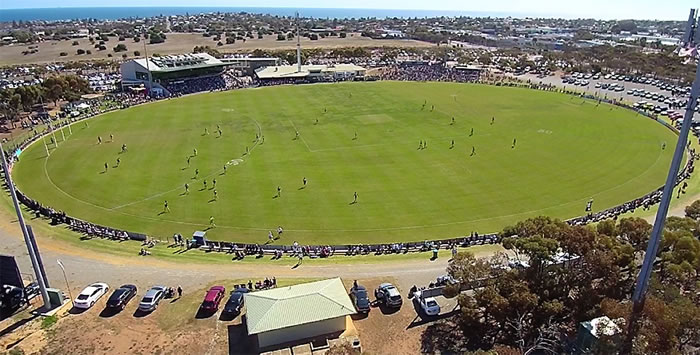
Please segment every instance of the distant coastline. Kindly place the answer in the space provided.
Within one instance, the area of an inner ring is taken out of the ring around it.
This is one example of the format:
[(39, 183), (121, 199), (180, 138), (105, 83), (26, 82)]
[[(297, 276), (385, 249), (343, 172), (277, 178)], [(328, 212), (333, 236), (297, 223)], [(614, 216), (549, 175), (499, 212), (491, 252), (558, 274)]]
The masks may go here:
[(303, 17), (326, 18), (351, 18), (374, 17), (378, 18), (397, 17), (403, 18), (412, 17), (422, 18), (443, 16), (504, 17), (510, 16), (517, 17), (534, 16), (551, 17), (553, 14), (526, 14), (472, 11), (422, 10), (376, 9), (311, 8), (271, 7), (68, 7), (62, 8), (52, 8), (0, 9), (0, 22), (39, 20), (55, 21), (60, 20), (83, 19), (106, 19), (113, 20), (125, 18), (150, 17), (162, 15), (180, 15), (219, 12), (243, 12), (261, 14), (267, 14), (279, 16), (293, 16), (297, 10)]

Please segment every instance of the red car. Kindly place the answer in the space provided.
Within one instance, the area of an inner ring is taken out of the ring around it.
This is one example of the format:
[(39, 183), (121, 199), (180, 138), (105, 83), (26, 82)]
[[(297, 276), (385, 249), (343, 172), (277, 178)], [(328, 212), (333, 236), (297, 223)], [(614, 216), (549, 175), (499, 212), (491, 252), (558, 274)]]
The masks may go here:
[(202, 310), (213, 312), (218, 310), (221, 301), (225, 295), (226, 290), (224, 286), (212, 286), (206, 294), (203, 302), (201, 306)]

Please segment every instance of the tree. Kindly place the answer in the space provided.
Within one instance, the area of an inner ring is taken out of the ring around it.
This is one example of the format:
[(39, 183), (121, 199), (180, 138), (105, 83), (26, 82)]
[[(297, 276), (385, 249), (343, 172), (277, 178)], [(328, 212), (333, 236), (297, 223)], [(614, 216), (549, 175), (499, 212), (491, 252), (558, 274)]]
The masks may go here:
[(140, 51), (136, 50), (138, 51), (134, 51), (133, 54), (133, 55), (137, 57), (140, 56)]
[(85, 50), (83, 49), (77, 49), (76, 53), (77, 55), (81, 55), (85, 54)]
[(125, 44), (119, 43), (121, 44), (119, 44), (113, 48), (113, 51), (116, 52), (122, 52), (127, 50), (127, 48)]
[(235, 38), (230, 37), (226, 37), (226, 41), (225, 39), (226, 44), (235, 44)]
[(49, 88), (46, 92), (46, 98), (54, 103), (54, 106), (57, 106), (59, 100), (62, 98), (63, 94), (63, 88), (60, 84), (56, 83), (50, 87)]
[(76, 46), (79, 45), (79, 42), (77, 41), (73, 41), (72, 44), (72, 46)]
[(141, 40), (139, 36), (135, 36), (134, 38), (133, 36), (133, 41), (137, 43), (141, 41), (139, 40)]
[(476, 258), (472, 252), (459, 252), (449, 263), (447, 267), (447, 273), (453, 277), (464, 287), (472, 288), (477, 285), (479, 281), (484, 279), (489, 276), (490, 267), (489, 263), (483, 259)]
[(621, 237), (632, 245), (637, 252), (644, 250), (651, 233), (652, 227), (646, 220), (636, 217), (629, 217), (627, 218), (622, 218), (619, 222), (618, 229)]
[(286, 39), (285, 35), (281, 33), (278, 33), (277, 35), (277, 39), (278, 41), (282, 41)]
[(686, 216), (695, 220), (699, 220), (700, 218), (700, 200), (696, 200), (691, 204), (689, 206), (685, 207), (685, 214)]

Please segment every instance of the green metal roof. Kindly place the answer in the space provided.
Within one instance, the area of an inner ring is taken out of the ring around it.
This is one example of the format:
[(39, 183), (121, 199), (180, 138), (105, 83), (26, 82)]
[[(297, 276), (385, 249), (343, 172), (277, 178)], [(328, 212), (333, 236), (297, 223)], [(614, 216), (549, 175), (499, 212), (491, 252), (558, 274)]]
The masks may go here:
[(249, 335), (340, 317), (356, 313), (354, 307), (340, 278), (325, 280), (245, 294), (247, 325)]

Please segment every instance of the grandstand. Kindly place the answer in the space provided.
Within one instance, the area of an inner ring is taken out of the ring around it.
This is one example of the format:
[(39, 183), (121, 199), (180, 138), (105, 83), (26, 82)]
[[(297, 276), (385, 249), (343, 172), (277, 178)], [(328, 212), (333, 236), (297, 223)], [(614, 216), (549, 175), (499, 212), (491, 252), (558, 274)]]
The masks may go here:
[(337, 64), (333, 65), (300, 65), (302, 66), (293, 65), (271, 66), (258, 69), (255, 73), (256, 77), (264, 84), (266, 82), (277, 82), (281, 80), (314, 82), (329, 81), (363, 80), (366, 73), (366, 69), (354, 64)]
[(120, 68), (122, 79), (122, 89), (137, 86), (152, 87), (152, 92), (158, 96), (168, 96), (175, 93), (170, 88), (179, 88), (185, 83), (194, 79), (201, 81), (207, 78), (213, 78), (211, 88), (216, 88), (219, 82), (223, 82), (221, 75), (227, 64), (206, 53), (192, 53), (194, 54), (171, 55), (165, 56), (133, 59), (121, 64)]

